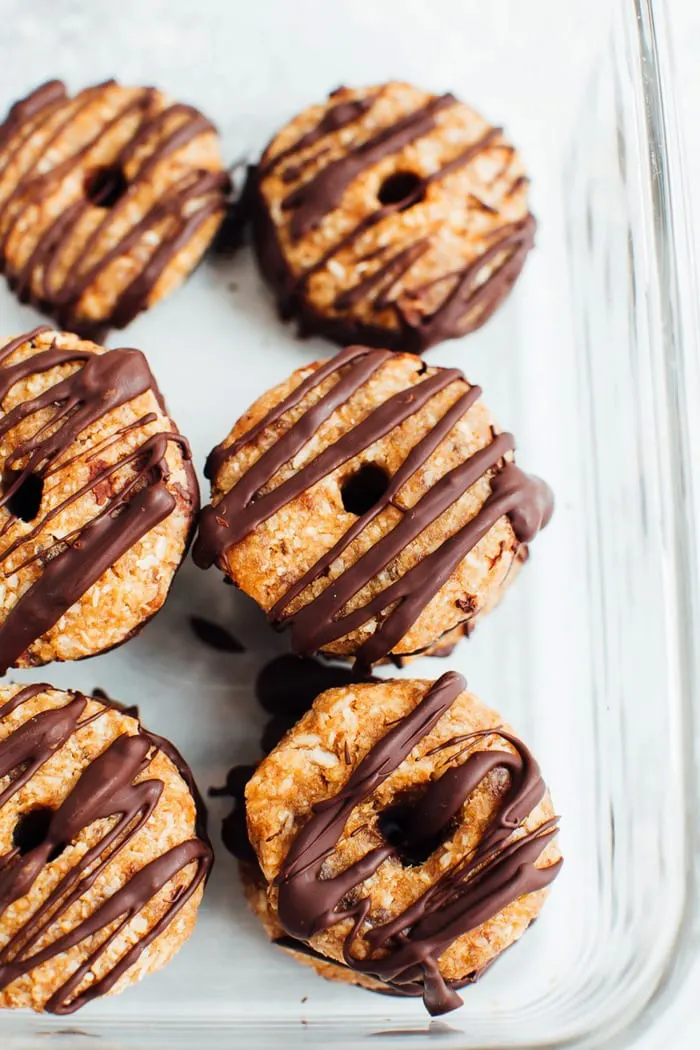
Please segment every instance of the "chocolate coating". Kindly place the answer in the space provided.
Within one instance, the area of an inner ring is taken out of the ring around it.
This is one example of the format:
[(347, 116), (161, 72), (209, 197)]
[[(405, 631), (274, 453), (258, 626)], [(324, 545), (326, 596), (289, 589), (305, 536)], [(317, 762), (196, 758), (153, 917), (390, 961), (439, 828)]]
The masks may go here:
[[(480, 255), (423, 283), (411, 283), (410, 294), (400, 297), (395, 289), (432, 245), (430, 221), (418, 222), (413, 240), (402, 237), (395, 247), (392, 241), (367, 255), (358, 256), (364, 267), (378, 255), (381, 261), (368, 275), (358, 270), (358, 280), (336, 296), (331, 310), (318, 308), (308, 290), (312, 277), (332, 265), (338, 254), (354, 247), (371, 230), (421, 201), (432, 187), (472, 164), (481, 154), (491, 149), (513, 150), (502, 142), (502, 129), (492, 127), (440, 165), (413, 177), (411, 191), (398, 201), (379, 202), (379, 207), (364, 206), (354, 227), (344, 232), (305, 268), (292, 268), (279, 233), (286, 223), (292, 246), (312, 234), (324, 219), (340, 207), (344, 195), (365, 172), (437, 130), (436, 115), (460, 104), (452, 94), (433, 96), (419, 108), (374, 132), (356, 146), (351, 138), (343, 156), (326, 160), (330, 149), (324, 142), (328, 135), (362, 122), (384, 91), (391, 91), (391, 84), (360, 97), (336, 102), (325, 111), (318, 123), (290, 145), (273, 154), (268, 146), (257, 169), (251, 170), (251, 187), (245, 199), (253, 221), (254, 244), (261, 271), (274, 291), (282, 317), (296, 317), (302, 334), (319, 333), (343, 345), (359, 342), (369, 346), (420, 353), (440, 341), (468, 333), (484, 323), (510, 291), (534, 242), (536, 221), (529, 212), (516, 221), (505, 222), (491, 232)], [(279, 202), (283, 219), (273, 218), (265, 186), (272, 172), (284, 183), (298, 183)], [(392, 310), (396, 323), (391, 325), (354, 316), (351, 308), (364, 300), (371, 304), (373, 313)], [(429, 313), (414, 310), (414, 304), (439, 284), (444, 284), (445, 294)], [(468, 206), (495, 214), (485, 202), (472, 197)], [(519, 177), (509, 191), (514, 193), (525, 178)], [(314, 169), (309, 178), (301, 182), (308, 169)], [(484, 270), (493, 265), (492, 271), (484, 278)]]
[[(183, 170), (181, 180), (164, 190), (137, 222), (126, 220), (133, 196), (152, 178), (159, 164), (203, 133), (216, 131), (209, 121), (193, 107), (175, 103), (159, 109), (159, 92), (147, 87), (128, 97), (115, 116), (85, 141), (79, 123), (116, 83), (111, 80), (88, 89), (72, 100), (61, 81), (53, 80), (41, 86), (12, 107), (0, 132), (0, 157), (7, 167), (30, 139), (61, 114), (65, 114), (9, 195), (0, 204), (0, 268), (9, 272), (8, 283), (21, 302), (29, 302), (54, 318), (60, 327), (97, 339), (110, 327), (122, 328), (146, 307), (156, 283), (178, 253), (208, 219), (220, 212), (223, 217), (230, 179), (223, 171)], [(109, 207), (99, 194), (91, 199), (88, 192), (71, 202), (45, 231), (19, 269), (8, 266), (7, 248), (14, 233), (25, 223), (37, 197), (44, 198), (63, 184), (68, 184), (125, 120), (137, 119), (134, 132), (110, 161), (107, 169), (122, 174), (147, 143), (162, 134), (162, 138), (139, 167), (117, 201)], [(125, 255), (150, 233), (159, 236), (166, 222), (170, 223), (168, 233), (119, 294), (108, 315), (97, 322), (87, 321), (78, 309), (83, 294), (114, 261)], [(97, 207), (104, 211), (56, 287), (56, 271), (74, 237)], [(55, 165), (46, 165), (50, 149), (75, 126), (76, 141), (84, 143)], [(82, 264), (113, 225), (125, 219), (125, 228), (116, 241), (86, 270)], [(174, 130), (161, 134), (175, 118), (180, 118)]]
[[(75, 535), (57, 540), (53, 548), (29, 554), (23, 565), (39, 557), (46, 559), (41, 576), (23, 593), (0, 627), (0, 674), (4, 674), (36, 639), (40, 637), (128, 550), (173, 511), (177, 502), (165, 484), (169, 472), (165, 456), (170, 441), (182, 448), (193, 505), (198, 502), (198, 488), (187, 440), (178, 433), (160, 433), (146, 439), (137, 449), (95, 473), (88, 483), (52, 510), (29, 531), (0, 551), (0, 565), (19, 548), (29, 546), (50, 519), (129, 463), (134, 464), (134, 476), (106, 500), (96, 516)], [(31, 438), (21, 440), (4, 462), (6, 471), (25, 463), (0, 496), (0, 507), (4, 507), (29, 475), (48, 479), (56, 462), (79, 435), (107, 413), (149, 390), (161, 398), (144, 354), (135, 349), (116, 349), (100, 354), (56, 346), (12, 364), (6, 363), (13, 351), (49, 328), (40, 327), (0, 347), (0, 402), (15, 382), (68, 362), (82, 364), (80, 368), (39, 395), (15, 406), (0, 419), (0, 439), (25, 419), (45, 410), (52, 411), (51, 424), (40, 427)], [(0, 531), (0, 541), (16, 519), (11, 514)]]
[(523, 743), (501, 729), (469, 734), (465, 741), (496, 733), (509, 742), (516, 751), (469, 750), (462, 765), (453, 766), (430, 784), (418, 803), (401, 816), (403, 846), (431, 842), (441, 833), (477, 785), (496, 767), (508, 770), (510, 785), (474, 854), (450, 868), (402, 913), (383, 924), (373, 925), (362, 934), (372, 953), (363, 959), (352, 951), (370, 907), (368, 898), (347, 896), (399, 849), (387, 841), (334, 877), (322, 877), (323, 862), (335, 848), (351, 811), (374, 792), (407, 757), (420, 740), (427, 735), (465, 688), (464, 678), (450, 671), (434, 683), (421, 702), (382, 737), (353, 771), (341, 792), (314, 805), (311, 816), (292, 843), (277, 879), (279, 920), (290, 937), (303, 941), (349, 917), (355, 921), (344, 942), (344, 961), (349, 967), (400, 987), (421, 981), (425, 1004), (431, 1014), (442, 1014), (462, 1004), (457, 992), (448, 986), (438, 969), (438, 959), (454, 940), (483, 923), (523, 895), (543, 889), (555, 879), (562, 861), (540, 869), (535, 863), (557, 830), (556, 817), (515, 839), (514, 834), (546, 792), (537, 763)]
[[(43, 840), (23, 854), (16, 848), (0, 858), (0, 916), (15, 901), (27, 894), (56, 849), (67, 845), (96, 820), (118, 817), (98, 842), (82, 856), (11, 939), (0, 950), (0, 989), (120, 920), (119, 930), (182, 870), (196, 864), (190, 883), (170, 903), (166, 911), (148, 932), (115, 962), (106, 975), (79, 994), (75, 994), (90, 970), (113, 940), (114, 933), (95, 949), (45, 1004), (46, 1011), (58, 1014), (71, 1014), (88, 1002), (109, 992), (146, 949), (168, 926), (208, 876), (214, 858), (206, 833), (206, 819), (196, 787), (192, 792), (197, 806), (197, 836), (176, 846), (142, 868), (86, 918), (67, 933), (60, 934), (60, 917), (89, 889), (105, 866), (127, 846), (149, 818), (163, 791), (163, 781), (154, 778), (132, 783), (148, 765), (153, 747), (165, 752), (192, 791), (194, 785), (191, 771), (174, 746), (139, 726), (137, 735), (120, 735), (84, 770), (61, 805), (52, 814)], [(21, 789), (41, 766), (81, 728), (88, 698), (76, 692), (72, 701), (61, 708), (47, 709), (22, 724), (0, 743), (0, 778), (17, 773), (0, 795), (0, 808)], [(43, 684), (26, 687), (0, 708), (0, 720), (49, 687)], [(49, 929), (56, 928), (57, 937), (42, 949), (35, 948)], [(86, 720), (100, 718), (101, 710)]]
[[(357, 673), (366, 674), (372, 665), (388, 655), (462, 560), (503, 514), (509, 516), (519, 542), (526, 545), (548, 522), (554, 506), (551, 491), (542, 480), (526, 475), (512, 462), (502, 462), (515, 445), (511, 434), (498, 434), (491, 443), (442, 477), (398, 524), (318, 596), (293, 614), (285, 612), (290, 603), (328, 568), (389, 503), (424, 463), (479, 397), (481, 388), (474, 386), (456, 401), (412, 450), (375, 503), (351, 525), (338, 542), (290, 587), (268, 615), (275, 627), (291, 627), (293, 651), (308, 656), (387, 610), (392, 609), (356, 653)], [(227, 550), (341, 464), (347, 462), (416, 413), (434, 395), (463, 376), (457, 369), (443, 369), (410, 389), (395, 394), (296, 473), (265, 494), (259, 495), (280, 467), (299, 452), (334, 411), (364, 385), (390, 355), (390, 351), (351, 347), (324, 363), (234, 443), (214, 449), (207, 462), (206, 474), (213, 478), (224, 463), (297, 404), (329, 376), (338, 375), (338, 381), (262, 454), (217, 504), (204, 508), (194, 549), (195, 562), (204, 569), (216, 561), (223, 569)], [(356, 611), (342, 614), (343, 606), (478, 480), (501, 463), (492, 483), (492, 494), (476, 516), (392, 584)]]

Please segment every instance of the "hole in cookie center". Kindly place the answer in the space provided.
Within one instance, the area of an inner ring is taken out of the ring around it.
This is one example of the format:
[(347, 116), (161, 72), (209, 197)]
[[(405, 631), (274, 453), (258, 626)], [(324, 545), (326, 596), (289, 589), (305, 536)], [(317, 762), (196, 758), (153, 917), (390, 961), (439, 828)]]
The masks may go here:
[(25, 522), (31, 522), (37, 517), (42, 500), (44, 483), (42, 477), (31, 473), (12, 491), (22, 472), (17, 470), (8, 470), (3, 473), (2, 480), (3, 493), (11, 492), (5, 504), (11, 514)]
[(443, 828), (438, 833), (420, 841), (415, 841), (415, 830), (412, 826), (414, 807), (412, 801), (401, 801), (383, 810), (379, 815), (377, 824), (379, 832), (388, 844), (394, 847), (397, 859), (406, 867), (420, 866), (426, 862), (431, 855), (449, 836), (450, 828)]
[(370, 463), (363, 465), (352, 475), (341, 484), (341, 496), (344, 508), (348, 512), (359, 516), (365, 513), (379, 501), (386, 491), (389, 481), (388, 476), (384, 470), (376, 464)]
[[(40, 845), (46, 840), (54, 810), (48, 807), (40, 807), (24, 813), (19, 819), (13, 831), (13, 846), (19, 850), (20, 855), (25, 855)], [(51, 862), (63, 853), (65, 845), (59, 844), (49, 854), (48, 861)]]
[(84, 181), (84, 191), (87, 198), (94, 206), (107, 209), (113, 207), (125, 193), (128, 186), (127, 179), (120, 165), (113, 165), (96, 168), (86, 174)]
[(423, 199), (424, 194), (422, 191), (416, 198), (416, 192), (423, 182), (421, 177), (411, 171), (398, 171), (387, 177), (382, 183), (378, 192), (378, 198), (381, 204), (386, 206), (393, 205), (397, 206), (400, 211), (412, 206)]

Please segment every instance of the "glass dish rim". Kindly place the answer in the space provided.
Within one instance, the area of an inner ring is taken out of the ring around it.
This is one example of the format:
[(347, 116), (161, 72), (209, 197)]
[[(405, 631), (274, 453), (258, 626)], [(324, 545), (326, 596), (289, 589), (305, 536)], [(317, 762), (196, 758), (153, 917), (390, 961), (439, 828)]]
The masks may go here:
[(694, 291), (697, 287), (697, 273), (690, 229), (690, 210), (683, 142), (675, 101), (674, 65), (668, 0), (631, 0), (635, 24), (622, 2), (614, 14), (626, 23), (614, 34), (637, 49), (641, 73), (641, 96), (636, 100), (644, 141), (652, 220), (652, 250), (660, 312), (665, 404), (670, 441), (677, 453), (671, 457), (671, 522), (674, 581), (677, 587), (679, 702), (684, 730), (682, 782), (687, 803), (684, 815), (685, 854), (684, 897), (680, 920), (663, 969), (649, 998), (631, 1019), (612, 1032), (594, 1029), (550, 1047), (596, 1046), (600, 1050), (635, 1046), (646, 1032), (654, 1047), (662, 1045), (664, 1024), (672, 1004), (679, 1000), (686, 1017), (690, 1012), (684, 996), (700, 966), (696, 950), (700, 921), (700, 826), (697, 818), (700, 799), (700, 773), (697, 762), (700, 753), (700, 663), (695, 642), (700, 618), (700, 560), (691, 539), (700, 508), (700, 472), (693, 462), (692, 449), (700, 446), (700, 427), (692, 411), (692, 392), (700, 389), (700, 320)]

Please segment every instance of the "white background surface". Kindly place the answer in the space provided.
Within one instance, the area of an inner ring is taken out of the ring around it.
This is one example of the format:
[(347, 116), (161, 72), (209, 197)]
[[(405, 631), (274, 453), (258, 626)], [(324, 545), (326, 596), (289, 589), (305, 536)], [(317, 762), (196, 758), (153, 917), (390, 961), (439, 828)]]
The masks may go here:
[(694, 0), (666, 0), (672, 39), (677, 100), (681, 126), (681, 133), (684, 139), (687, 165), (687, 177), (694, 222), (693, 227), (696, 246), (700, 250), (700, 117), (698, 110), (700, 103), (700, 5)]
[[(549, 477), (561, 498), (555, 523), (537, 545), (533, 568), (504, 608), (483, 626), (469, 662), (470, 680), (492, 703), (503, 708), (534, 745), (557, 789), (557, 803), (580, 835), (567, 839), (569, 872), (585, 870), (585, 842), (576, 810), (582, 780), (575, 756), (557, 755), (527, 701), (518, 662), (527, 646), (512, 636), (503, 668), (491, 674), (491, 655), (502, 652), (503, 628), (544, 603), (553, 627), (559, 600), (564, 625), (578, 581), (573, 578), (545, 602), (543, 566), (569, 554), (566, 536), (576, 517), (567, 490), (564, 449), (549, 447), (522, 404), (522, 372), (502, 350), (510, 341), (520, 347), (522, 312), (543, 306), (536, 276), (549, 257), (547, 158), (562, 151), (561, 137), (569, 137), (593, 50), (607, 37), (606, 0), (404, 0), (400, 17), (416, 21), (415, 48), (396, 55), (382, 11), (385, 0), (188, 0), (94, 0), (0, 0), (4, 43), (0, 68), (0, 109), (46, 76), (63, 76), (73, 88), (111, 74), (131, 83), (153, 83), (201, 104), (222, 129), (227, 158), (259, 148), (279, 121), (341, 81), (358, 82), (395, 75), (421, 80), (427, 67), (435, 90), (454, 88), (495, 119), (505, 119), (535, 170), (535, 210), (541, 218), (541, 251), (524, 276), (523, 290), (470, 345), (470, 357), (496, 411), (518, 434), (523, 462)], [(275, 321), (250, 263), (244, 259), (227, 266), (205, 266), (182, 291), (109, 344), (132, 343), (146, 348), (179, 424), (192, 438), (199, 461), (253, 397), (302, 361), (325, 352), (320, 340), (298, 347)], [(177, 691), (191, 696), (204, 671), (205, 655), (194, 648), (183, 651), (175, 628), (191, 610), (223, 620), (230, 596), (211, 573), (204, 577), (187, 564), (165, 613), (127, 650), (76, 666), (50, 670), (54, 682), (88, 689), (99, 683), (124, 699), (139, 701), (146, 680), (164, 684), (163, 700), (175, 703)], [(147, 1018), (152, 994), (185, 1016), (193, 981), (200, 976), (214, 1002), (203, 1005), (226, 1012), (229, 983), (225, 967), (239, 965), (237, 950), (257, 933), (226, 873), (226, 856), (222, 856), (195, 941), (168, 970), (104, 1011)], [(180, 703), (178, 726), (171, 731), (167, 709), (151, 712), (145, 697), (142, 704), (155, 731), (168, 732), (197, 763), (203, 788), (222, 779), (226, 762), (249, 758), (256, 731), (247, 710), (243, 726), (223, 725), (230, 702), (230, 666), (222, 658), (207, 664), (209, 719), (219, 714), (225, 739), (214, 742), (198, 705)], [(700, 218), (700, 127), (694, 109), (700, 98), (700, 11), (695, 0), (671, 0), (679, 92), (695, 215)], [(534, 986), (541, 989), (543, 973), (553, 983), (570, 962), (557, 934), (557, 914), (567, 922), (574, 948), (586, 916), (568, 910), (570, 888), (551, 898), (550, 917), (529, 936), (528, 960), (548, 960), (546, 968), (531, 970)], [(515, 955), (477, 991), (472, 1004), (493, 1016), (511, 1004), (510, 968), (518, 963)], [(363, 49), (335, 37), (333, 48), (314, 45), (314, 32), (328, 40), (341, 2), (350, 4), (366, 27)], [(305, 46), (314, 59), (301, 67), (296, 53), (272, 52), (269, 41), (298, 33), (300, 23), (309, 25)], [(345, 1001), (338, 989), (313, 982), (308, 1011), (322, 1013)], [(248, 682), (259, 654), (249, 643), (261, 625), (246, 610), (239, 633), (249, 646), (241, 673)], [(227, 355), (227, 382), (194, 395), (189, 378), (193, 358), (205, 376), (222, 375), (222, 355)], [(1, 307), (9, 332), (37, 323), (33, 312), (16, 307), (3, 291)], [(262, 995), (253, 973), (240, 973), (239, 985), (254, 1014)], [(298, 979), (284, 962), (272, 964), (267, 971), (285, 989)], [(436, 364), (463, 364), (460, 347), (453, 343), (440, 349)], [(351, 1002), (380, 1016), (387, 1005), (373, 998)], [(219, 935), (236, 907), (237, 942)], [(683, 1047), (690, 1046), (687, 1017), (677, 1019)], [(517, 996), (529, 998), (528, 974), (520, 973)], [(565, 676), (555, 687), (571, 701), (573, 695)], [(467, 38), (466, 28), (479, 24), (478, 41)], [(536, 680), (540, 688), (547, 670), (538, 666)], [(219, 954), (201, 950), (208, 938)], [(546, 115), (535, 107), (546, 98)], [(196, 975), (191, 964), (200, 952)]]

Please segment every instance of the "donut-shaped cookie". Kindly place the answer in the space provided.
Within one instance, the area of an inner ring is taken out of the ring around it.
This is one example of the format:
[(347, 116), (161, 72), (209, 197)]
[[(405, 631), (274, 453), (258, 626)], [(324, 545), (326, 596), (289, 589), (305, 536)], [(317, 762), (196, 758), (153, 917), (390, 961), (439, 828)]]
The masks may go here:
[(40, 328), (0, 346), (0, 674), (9, 668), (87, 657), (120, 644), (141, 628), (161, 607), (187, 547), (200, 500), (188, 444), (167, 414), (153, 376), (141, 351), (130, 349), (107, 350), (73, 335)]
[(0, 266), (17, 296), (55, 318), (60, 326), (96, 338), (109, 327), (121, 328), (179, 285), (195, 267), (224, 217), (229, 178), (222, 170), (216, 130), (194, 107), (173, 102), (154, 88), (126, 88), (111, 80), (69, 96), (62, 82), (51, 80), (14, 105), (0, 131)]
[[(246, 785), (247, 829), (267, 890), (265, 907), (248, 886), (248, 897), (276, 941), (296, 954), (312, 952), (312, 961), (343, 966), (399, 994), (421, 996), (431, 1014), (444, 1013), (462, 1004), (456, 989), (473, 981), (526, 930), (539, 912), (562, 861), (556, 844), (557, 820), (535, 758), (498, 716), (465, 691), (465, 679), (451, 671), (436, 681), (392, 681), (351, 686), (322, 693), (309, 711), (260, 765)], [(287, 938), (275, 936), (277, 921)]]
[(282, 314), (297, 318), (302, 332), (318, 332), (344, 345), (354, 342), (417, 353), (444, 339), (465, 335), (484, 323), (509, 293), (533, 244), (535, 221), (528, 208), (528, 183), (519, 155), (500, 131), (450, 94), (437, 96), (404, 83), (395, 82), (361, 89), (339, 88), (322, 104), (311, 106), (285, 126), (268, 145), (252, 178), (250, 198), (254, 223), (254, 239), (261, 270), (275, 291)]
[(291, 626), (292, 648), (303, 656), (315, 652), (355, 657), (363, 671), (382, 659), (425, 651), (457, 626), (473, 620), (496, 602), (535, 534), (551, 517), (552, 495), (544, 483), (523, 473), (513, 462), (514, 437), (498, 433), (495, 421), (481, 401), (479, 387), (470, 385), (459, 370), (427, 367), (419, 357), (352, 346), (330, 360), (306, 366), (258, 400), (208, 458), (207, 473), (212, 480), (212, 505), (204, 509), (194, 550), (196, 563), (205, 568), (215, 561), (239, 587), (256, 600), (276, 626)]
[(98, 996), (117, 993), (166, 964), (191, 934), (213, 856), (206, 834), (201, 803), (187, 766), (170, 743), (144, 730), (138, 721), (104, 701), (38, 684), (23, 688), (16, 685), (0, 686), (0, 1008), (26, 1007), (59, 1014), (71, 1013)]

